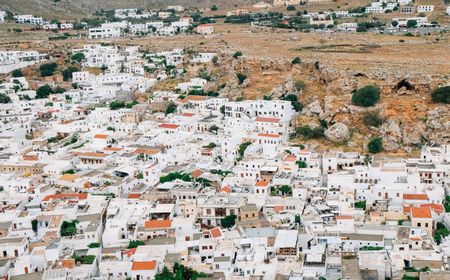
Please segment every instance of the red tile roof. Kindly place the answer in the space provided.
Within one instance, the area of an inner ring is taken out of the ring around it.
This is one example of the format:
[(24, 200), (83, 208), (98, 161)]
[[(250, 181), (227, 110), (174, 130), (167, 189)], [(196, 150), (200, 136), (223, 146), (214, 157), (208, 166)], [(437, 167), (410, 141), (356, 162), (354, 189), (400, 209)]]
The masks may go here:
[(260, 137), (265, 137), (274, 138), (278, 138), (281, 137), (277, 134), (269, 134), (261, 133), (257, 135)]
[(172, 224), (172, 221), (170, 220), (150, 220), (145, 222), (144, 227), (147, 229), (153, 229), (166, 228), (170, 228)]
[(431, 212), (430, 207), (412, 207), (411, 210), (411, 216), (414, 218), (432, 218), (432, 216)]
[(257, 117), (256, 120), (258, 122), (264, 122), (275, 123), (279, 123), (280, 121), (280, 119), (279, 118), (275, 118), (261, 117)]
[(403, 194), (403, 199), (406, 200), (428, 200), (428, 198), (427, 194)]
[(284, 205), (277, 205), (273, 207), (273, 209), (275, 212), (279, 212), (284, 211), (285, 208)]
[(60, 194), (48, 195), (44, 197), (42, 201), (47, 201), (57, 199), (64, 199), (73, 198), (77, 198), (80, 200), (82, 200), (87, 199), (88, 195), (87, 193), (80, 193), (82, 194), (77, 193), (74, 193), (70, 194)]
[(340, 215), (335, 217), (337, 218), (335, 219), (340, 220), (346, 220), (353, 219), (353, 217), (349, 215)]
[(218, 227), (211, 229), (210, 232), (212, 237), (215, 238), (222, 237), (222, 232), (220, 228)]
[(228, 186), (224, 186), (218, 191), (221, 193), (231, 193), (231, 188)]
[(94, 137), (94, 138), (99, 139), (104, 139), (108, 138), (108, 135), (106, 134), (96, 134)]
[(124, 254), (128, 256), (129, 257), (130, 257), (135, 254), (135, 253), (137, 249), (138, 248), (130, 248), (132, 249), (128, 249), (124, 251)]
[(431, 203), (427, 203), (429, 204), (422, 204), (422, 207), (429, 207), (438, 214), (440, 214), (444, 212), (445, 210), (444, 206), (441, 204)]
[(159, 127), (162, 128), (171, 129), (175, 129), (179, 127), (179, 125), (166, 123), (162, 123), (164, 124), (160, 124)]
[(156, 261), (134, 261), (132, 265), (132, 270), (155, 270), (156, 266)]
[(183, 113), (182, 115), (186, 117), (191, 117), (195, 115), (194, 113)]
[(263, 180), (261, 181), (256, 182), (255, 186), (260, 187), (264, 187), (268, 186), (268, 182)]
[(141, 194), (139, 193), (132, 193), (128, 194), (127, 198), (130, 199), (136, 199), (140, 198)]

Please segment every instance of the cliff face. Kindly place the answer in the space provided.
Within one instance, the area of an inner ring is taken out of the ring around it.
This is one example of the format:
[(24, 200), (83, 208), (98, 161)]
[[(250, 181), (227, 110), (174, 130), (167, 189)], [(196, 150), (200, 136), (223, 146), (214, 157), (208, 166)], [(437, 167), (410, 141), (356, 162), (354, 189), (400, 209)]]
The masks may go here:
[[(290, 93), (296, 93), (304, 107), (297, 120), (296, 125), (318, 125), (321, 120), (326, 122), (330, 128), (327, 137), (330, 145), (337, 145), (333, 141), (354, 150), (364, 150), (366, 144), (371, 138), (379, 136), (383, 138), (384, 150), (390, 152), (404, 151), (409, 152), (414, 148), (426, 143), (448, 143), (450, 139), (450, 106), (431, 102), (430, 94), (433, 89), (448, 83), (448, 77), (436, 75), (430, 76), (410, 76), (397, 73), (380, 72), (377, 68), (363, 73), (350, 70), (338, 70), (315, 61), (306, 61), (293, 66), (288, 60), (252, 59), (222, 59), (222, 67), (226, 75), (226, 87), (222, 89), (222, 93), (232, 98), (243, 95), (245, 98), (254, 99), (262, 98), (269, 95), (274, 99)], [(381, 89), (381, 99), (374, 107), (362, 108), (351, 104), (352, 91), (366, 85), (375, 85)], [(377, 111), (384, 121), (379, 127), (367, 126), (363, 121), (363, 116), (368, 111)], [(236, 73), (243, 73), (248, 77), (244, 84), (238, 85), (236, 77)], [(304, 84), (304, 88), (295, 87), (300, 81)], [(338, 139), (346, 141), (336, 141)]]

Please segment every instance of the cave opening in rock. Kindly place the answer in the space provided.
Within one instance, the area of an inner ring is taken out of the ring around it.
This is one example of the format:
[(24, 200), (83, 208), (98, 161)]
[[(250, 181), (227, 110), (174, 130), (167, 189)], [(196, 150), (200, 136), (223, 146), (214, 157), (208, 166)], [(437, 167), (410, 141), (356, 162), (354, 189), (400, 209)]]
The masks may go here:
[(414, 91), (415, 89), (415, 88), (408, 80), (404, 79), (399, 82), (398, 82), (394, 88), (395, 91), (397, 91), (402, 88), (404, 87), (406, 90), (410, 91)]

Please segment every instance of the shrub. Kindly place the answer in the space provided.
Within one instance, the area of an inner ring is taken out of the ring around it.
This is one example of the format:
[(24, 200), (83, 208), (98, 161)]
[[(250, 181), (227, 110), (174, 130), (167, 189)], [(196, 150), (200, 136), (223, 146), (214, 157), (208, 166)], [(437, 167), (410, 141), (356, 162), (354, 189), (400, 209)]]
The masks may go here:
[(227, 216), (221, 220), (221, 226), (225, 228), (230, 228), (234, 226), (236, 221), (237, 216), (235, 215), (229, 215)]
[(128, 249), (130, 249), (135, 248), (142, 245), (146, 245), (145, 244), (143, 241), (137, 240), (132, 240), (129, 242)]
[(443, 86), (445, 87), (440, 87), (434, 90), (431, 95), (433, 101), (437, 103), (439, 103), (450, 104), (450, 86)]
[(236, 59), (244, 54), (240, 51), (236, 51), (233, 55), (233, 58), (237, 58)]
[(95, 242), (93, 243), (88, 244), (88, 246), (86, 247), (91, 248), (99, 248), (100, 247), (100, 243)]
[(72, 79), (72, 74), (79, 71), (79, 68), (78, 68), (74, 66), (70, 66), (68, 67), (62, 71), (63, 79), (64, 81), (68, 81)]
[(364, 113), (363, 118), (363, 122), (366, 126), (370, 126), (379, 127), (384, 121), (384, 120), (380, 115), (378, 110), (373, 110), (375, 111), (369, 111)]
[(308, 139), (315, 139), (323, 137), (324, 133), (324, 128), (320, 127), (320, 126), (312, 128), (308, 125), (304, 125), (299, 127), (298, 127), (296, 131), (296, 134)]
[(299, 80), (294, 82), (294, 86), (298, 92), (299, 91), (300, 91), (304, 89), (305, 88), (305, 84), (304, 81)]
[(296, 57), (292, 60), (291, 64), (295, 64), (293, 65), (297, 64), (301, 64), (301, 60), (300, 57)]
[(300, 112), (302, 110), (303, 106), (298, 100), (298, 98), (296, 94), (288, 94), (282, 99), (284, 100), (291, 101), (291, 103), (293, 107), (296, 112)]
[(177, 108), (177, 105), (175, 103), (171, 102), (166, 109), (165, 114), (167, 115), (175, 112)]
[(373, 106), (374, 105), (379, 101), (380, 97), (380, 89), (375, 86), (369, 85), (355, 91), (352, 96), (352, 103), (355, 105), (365, 107)]
[(65, 221), (64, 220), (61, 226), (60, 230), (61, 236), (72, 236), (76, 234), (76, 225), (78, 224), (78, 220), (72, 220), (71, 222)]
[(377, 137), (372, 139), (368, 142), (367, 146), (370, 153), (378, 153), (382, 151), (383, 150), (382, 139), (381, 137)]
[(217, 4), (216, 6), (215, 4), (211, 6), (210, 10), (213, 11), (217, 11), (218, 9)]
[(53, 90), (50, 85), (47, 84), (40, 87), (36, 90), (36, 99), (42, 99), (46, 98), (51, 94), (53, 93)]
[(4, 104), (9, 103), (11, 102), (11, 98), (7, 95), (2, 93), (0, 93), (0, 104)]
[(57, 64), (55, 63), (45, 63), (47, 64), (42, 64), (39, 68), (40, 74), (42, 77), (51, 76), (52, 76), (57, 68)]
[(82, 53), (76, 53), (72, 55), (71, 58), (72, 61), (79, 63), (85, 59), (85, 55)]
[(13, 70), (11, 74), (12, 76), (13, 77), (17, 77), (15, 78), (19, 77), (23, 77), (23, 73), (20, 69), (16, 69), (14, 70)]
[(247, 76), (246, 75), (241, 73), (237, 73), (236, 75), (239, 81), (239, 84), (242, 84), (247, 78)]
[(415, 20), (408, 20), (407, 22), (407, 26), (408, 28), (412, 28), (416, 26), (417, 26), (417, 21)]
[(288, 5), (287, 7), (287, 11), (295, 11), (296, 10), (295, 6), (291, 5)]

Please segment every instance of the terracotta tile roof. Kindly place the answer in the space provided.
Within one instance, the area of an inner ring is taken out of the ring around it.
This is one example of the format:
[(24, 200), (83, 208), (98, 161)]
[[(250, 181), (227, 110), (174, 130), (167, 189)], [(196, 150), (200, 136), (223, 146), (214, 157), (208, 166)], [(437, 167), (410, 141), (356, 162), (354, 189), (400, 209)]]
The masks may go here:
[(211, 237), (212, 236), (214, 238), (222, 237), (222, 232), (220, 228), (218, 227), (216, 227), (210, 230)]
[(194, 178), (196, 178), (200, 177), (203, 173), (204, 172), (198, 169), (197, 169), (191, 172), (191, 176)]
[(195, 115), (194, 113), (183, 113), (182, 116), (189, 117), (191, 117)]
[(264, 122), (275, 123), (279, 123), (280, 121), (280, 119), (279, 118), (275, 118), (261, 117), (257, 117), (256, 120), (258, 122)]
[(290, 162), (295, 162), (297, 158), (296, 157), (295, 155), (287, 155), (284, 160)]
[(58, 178), (60, 179), (57, 180), (63, 181), (72, 182), (76, 180), (79, 176), (75, 174), (65, 174)]
[(274, 138), (278, 138), (281, 137), (277, 134), (269, 134), (261, 133), (257, 135), (259, 136), (257, 137), (265, 137)]
[(420, 206), (425, 207), (429, 207), (438, 214), (440, 214), (444, 212), (445, 210), (444, 206), (441, 204), (431, 203), (427, 203), (429, 204), (423, 204)]
[(284, 211), (285, 209), (284, 205), (277, 205), (273, 207), (273, 210), (278, 213), (279, 212)]
[(107, 139), (108, 137), (108, 135), (106, 134), (97, 134), (93, 137), (96, 139)]
[(139, 193), (132, 193), (128, 194), (127, 198), (130, 199), (136, 199), (140, 198), (141, 194)]
[(107, 147), (103, 148), (103, 150), (108, 151), (119, 151), (123, 150), (123, 148), (117, 147)]
[(142, 154), (153, 155), (159, 153), (160, 151), (159, 149), (151, 148), (137, 148), (134, 153), (137, 154)]
[(70, 269), (73, 269), (75, 266), (75, 260), (73, 259), (65, 259), (67, 260), (62, 260), (62, 267)]
[(227, 186), (223, 186), (219, 191), (221, 193), (231, 193), (231, 189), (230, 187), (226, 185)]
[(432, 218), (432, 216), (431, 212), (430, 207), (412, 207), (411, 210), (411, 216), (414, 218)]
[(170, 220), (148, 220), (150, 221), (145, 221), (144, 227), (147, 229), (153, 229), (166, 228), (170, 228), (172, 223), (172, 221)]
[(60, 194), (48, 195), (44, 197), (42, 201), (47, 201), (57, 199), (68, 199), (77, 198), (80, 200), (82, 200), (87, 199), (88, 195), (87, 193), (74, 193), (70, 194)]
[(91, 157), (102, 158), (106, 157), (106, 154), (102, 153), (90, 152), (77, 152), (79, 153), (75, 153), (73, 154), (81, 157)]
[(183, 100), (180, 101), (183, 103), (187, 103), (189, 101), (203, 101), (208, 99), (210, 98), (206, 96), (194, 95), (190, 95), (186, 96)]
[(138, 270), (155, 270), (156, 266), (156, 261), (134, 261), (132, 265), (132, 269), (133, 271)]
[(260, 187), (264, 187), (268, 186), (268, 182), (263, 180), (261, 181), (256, 182), (255, 186)]
[(124, 254), (128, 256), (129, 257), (130, 257), (135, 254), (135, 253), (137, 249), (138, 248), (130, 248), (132, 249), (128, 249), (124, 251)]
[(408, 214), (406, 213), (410, 213), (411, 207), (412, 206), (407, 205), (403, 205), (403, 213)]
[(340, 220), (346, 220), (353, 219), (353, 217), (349, 215), (340, 215), (335, 217), (337, 218), (335, 219)]
[(428, 198), (427, 194), (403, 194), (403, 199), (406, 200), (428, 200)]
[(171, 129), (175, 129), (179, 127), (179, 125), (166, 123), (162, 123), (164, 124), (160, 124), (159, 127), (162, 128)]

